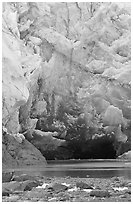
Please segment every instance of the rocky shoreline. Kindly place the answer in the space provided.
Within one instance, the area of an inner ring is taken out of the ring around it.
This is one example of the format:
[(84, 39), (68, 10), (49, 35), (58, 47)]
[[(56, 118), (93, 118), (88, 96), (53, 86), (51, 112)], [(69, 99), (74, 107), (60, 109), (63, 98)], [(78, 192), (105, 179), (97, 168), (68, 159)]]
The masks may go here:
[(5, 202), (45, 202), (82, 202), (131, 202), (131, 183), (130, 179), (127, 179), (123, 177), (101, 178), (82, 178), (76, 177), (78, 178), (66, 177), (51, 177), (37, 176), (33, 176), (26, 174), (22, 174), (18, 176), (13, 174), (12, 172), (3, 172), (2, 176), (3, 180), (2, 187), (2, 201)]

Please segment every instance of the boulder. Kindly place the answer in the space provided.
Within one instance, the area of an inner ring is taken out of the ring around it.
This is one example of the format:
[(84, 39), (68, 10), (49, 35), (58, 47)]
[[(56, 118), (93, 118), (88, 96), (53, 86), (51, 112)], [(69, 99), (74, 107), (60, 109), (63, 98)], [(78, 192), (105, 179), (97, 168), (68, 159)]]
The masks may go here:
[(48, 189), (52, 189), (51, 190), (56, 192), (57, 193), (64, 191), (68, 189), (68, 186), (62, 184), (56, 183), (53, 184), (48, 186)]
[(21, 147), (21, 148), (17, 155), (16, 155), (20, 166), (27, 165), (34, 165), (32, 166), (36, 165), (38, 166), (39, 165), (44, 166), (42, 165), (46, 166), (46, 160), (41, 153), (36, 147), (26, 140), (23, 147)]
[[(25, 139), (22, 143), (18, 142), (12, 135), (6, 134), (4, 135), (3, 136), (3, 144), (5, 148), (3, 152), (3, 164), (6, 164), (8, 167), (8, 162), (10, 167), (11, 166), (14, 167), (14, 162), (16, 166), (37, 165), (46, 165), (46, 161), (44, 157), (42, 155), (39, 150), (35, 148), (32, 144)], [(10, 159), (13, 160), (13, 163), (10, 162)], [(6, 155), (6, 159), (9, 159), (7, 160), (5, 160), (5, 157)]]

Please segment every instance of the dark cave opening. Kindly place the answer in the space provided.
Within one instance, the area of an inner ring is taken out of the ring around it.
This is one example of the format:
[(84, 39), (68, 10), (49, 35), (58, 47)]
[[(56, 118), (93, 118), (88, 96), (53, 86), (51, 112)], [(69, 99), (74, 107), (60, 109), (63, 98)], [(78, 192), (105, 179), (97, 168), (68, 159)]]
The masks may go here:
[(95, 140), (89, 140), (84, 143), (84, 144), (79, 142), (75, 142), (71, 144), (70, 145), (70, 146), (73, 151), (73, 158), (76, 159), (115, 159), (116, 157), (116, 151), (115, 149), (113, 140), (110, 139), (106, 137), (102, 137), (104, 138), (93, 139)]
[(68, 145), (65, 147), (59, 147), (55, 150), (46, 152), (47, 151), (41, 153), (45, 156), (46, 160), (60, 160), (79, 159), (116, 159), (117, 155), (116, 154), (117, 150), (116, 152), (113, 141), (108, 139), (109, 138), (97, 138), (99, 139), (92, 140), (88, 140), (86, 143), (82, 144), (77, 141), (72, 142), (68, 142)]

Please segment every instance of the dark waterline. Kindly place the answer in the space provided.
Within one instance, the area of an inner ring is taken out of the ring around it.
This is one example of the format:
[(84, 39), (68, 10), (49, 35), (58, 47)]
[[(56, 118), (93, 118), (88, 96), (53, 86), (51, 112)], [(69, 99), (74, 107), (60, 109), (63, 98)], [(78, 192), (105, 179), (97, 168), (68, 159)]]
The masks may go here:
[(34, 167), (14, 169), (16, 175), (24, 174), (24, 173), (32, 175), (44, 176), (49, 177), (65, 177), (67, 176), (74, 177), (87, 178), (85, 177), (96, 178), (109, 178), (117, 176), (119, 177), (123, 177), (127, 179), (131, 179), (131, 165), (130, 161), (102, 160), (81, 160), (71, 160), (67, 161), (48, 161), (48, 165), (45, 167)]
[(84, 177), (97, 178), (109, 178), (117, 176), (118, 177), (123, 177), (127, 179), (131, 179), (131, 173), (130, 169), (109, 169), (105, 170), (101, 169), (91, 169), (93, 170), (85, 169), (75, 169), (59, 170), (55, 169), (57, 170), (43, 171), (41, 175), (51, 177), (67, 177), (65, 176), (75, 177), (86, 178)]

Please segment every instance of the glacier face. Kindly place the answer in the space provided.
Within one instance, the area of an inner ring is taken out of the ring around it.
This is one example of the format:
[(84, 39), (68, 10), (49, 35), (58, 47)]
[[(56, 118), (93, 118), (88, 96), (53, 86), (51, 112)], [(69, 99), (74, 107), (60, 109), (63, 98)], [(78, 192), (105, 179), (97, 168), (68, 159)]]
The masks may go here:
[[(88, 141), (102, 137), (111, 137), (116, 147), (117, 154), (123, 153), (123, 150), (119, 150), (123, 142), (129, 147), (130, 146), (131, 98), (130, 94), (131, 88), (131, 56), (130, 29), (131, 25), (130, 12), (130, 3), (91, 3), (87, 2), (57, 3), (45, 3), (21, 2), (19, 3), (3, 3), (3, 22), (2, 26), (3, 30), (3, 59), (3, 80), (2, 84), (3, 98), (3, 126), (7, 128), (8, 132), (11, 134), (23, 133), (28, 140), (37, 146), (38, 142), (33, 136), (36, 128), (37, 129), (44, 132), (51, 132), (52, 137), (58, 139), (60, 144), (64, 139), (66, 142), (65, 146), (76, 144), (79, 152), (78, 141), (82, 141), (81, 154), (86, 149), (85, 155), (90, 154), (87, 150), (89, 146), (83, 147), (87, 140)], [(52, 155), (55, 155), (57, 150), (59, 156), (64, 147), (57, 145)], [(48, 147), (42, 150), (45, 157)], [(51, 140), (49, 146), (54, 144), (53, 140)], [(53, 136), (53, 131), (58, 133)], [(70, 149), (66, 147), (66, 152)], [(73, 152), (70, 152), (70, 158)]]

